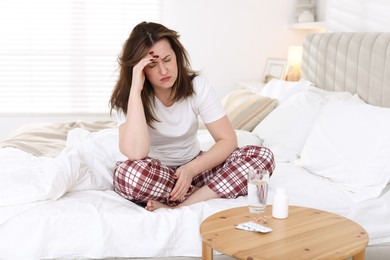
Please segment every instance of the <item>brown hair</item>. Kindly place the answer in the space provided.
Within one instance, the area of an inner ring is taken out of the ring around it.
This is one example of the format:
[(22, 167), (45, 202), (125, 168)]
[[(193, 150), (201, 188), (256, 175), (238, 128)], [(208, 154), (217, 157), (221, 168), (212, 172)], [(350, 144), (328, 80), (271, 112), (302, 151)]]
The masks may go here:
[[(110, 101), (111, 108), (110, 113), (115, 109), (122, 109), (126, 114), (132, 80), (133, 68), (147, 53), (150, 48), (157, 42), (162, 39), (167, 39), (176, 56), (178, 69), (178, 75), (176, 81), (172, 87), (173, 97), (174, 101), (179, 101), (193, 95), (194, 91), (192, 83), (193, 78), (197, 76), (197, 72), (193, 71), (191, 68), (187, 52), (179, 40), (179, 35), (176, 31), (171, 30), (160, 24), (149, 22), (143, 22), (134, 27), (129, 37), (124, 44), (121, 55), (118, 59), (120, 68), (119, 78), (112, 93)], [(158, 121), (154, 112), (154, 100), (155, 102), (154, 89), (146, 77), (143, 89), (141, 93), (141, 97), (145, 113), (146, 121), (151, 128), (152, 121)]]

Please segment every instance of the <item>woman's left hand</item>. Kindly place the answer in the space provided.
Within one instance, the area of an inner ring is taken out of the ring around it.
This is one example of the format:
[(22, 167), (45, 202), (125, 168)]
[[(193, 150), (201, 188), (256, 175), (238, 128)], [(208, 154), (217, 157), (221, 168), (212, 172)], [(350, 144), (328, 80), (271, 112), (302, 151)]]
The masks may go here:
[(186, 170), (186, 166), (184, 165), (179, 167), (176, 171), (174, 177), (178, 179), (177, 180), (175, 186), (171, 192), (170, 195), (170, 200), (174, 201), (179, 199), (183, 197), (187, 192), (191, 184), (193, 177), (193, 173), (192, 175), (190, 171)]

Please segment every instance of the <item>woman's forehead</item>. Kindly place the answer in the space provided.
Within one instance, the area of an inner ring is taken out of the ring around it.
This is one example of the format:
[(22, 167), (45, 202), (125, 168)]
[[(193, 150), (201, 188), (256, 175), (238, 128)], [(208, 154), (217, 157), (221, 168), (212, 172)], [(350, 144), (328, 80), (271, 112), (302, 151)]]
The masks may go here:
[(153, 52), (154, 55), (165, 56), (163, 55), (168, 55), (173, 53), (173, 51), (169, 42), (167, 39), (161, 39), (152, 46), (149, 50), (149, 52)]

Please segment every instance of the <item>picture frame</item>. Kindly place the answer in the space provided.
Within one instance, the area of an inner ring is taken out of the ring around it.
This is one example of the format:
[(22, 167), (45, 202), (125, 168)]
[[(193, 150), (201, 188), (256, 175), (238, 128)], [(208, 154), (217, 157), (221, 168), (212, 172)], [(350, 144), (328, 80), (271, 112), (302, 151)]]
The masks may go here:
[(264, 80), (263, 78), (264, 83), (266, 83), (273, 78), (280, 79), (284, 79), (286, 72), (287, 64), (287, 60), (283, 59), (268, 58), (266, 62), (265, 70), (264, 75)]

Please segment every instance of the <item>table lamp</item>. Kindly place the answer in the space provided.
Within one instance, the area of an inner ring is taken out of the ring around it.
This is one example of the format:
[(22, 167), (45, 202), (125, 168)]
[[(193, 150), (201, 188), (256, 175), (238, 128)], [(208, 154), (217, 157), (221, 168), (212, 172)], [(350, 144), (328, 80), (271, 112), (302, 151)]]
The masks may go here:
[(287, 72), (285, 78), (286, 81), (299, 81), (300, 77), (300, 69), (302, 58), (302, 46), (290, 46), (288, 50), (287, 67)]

